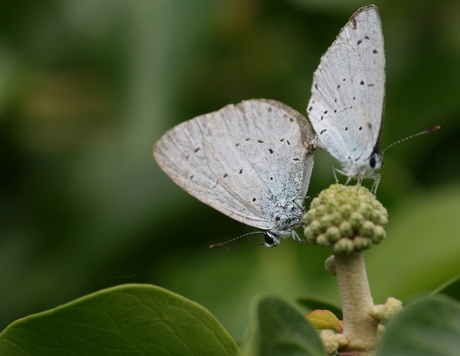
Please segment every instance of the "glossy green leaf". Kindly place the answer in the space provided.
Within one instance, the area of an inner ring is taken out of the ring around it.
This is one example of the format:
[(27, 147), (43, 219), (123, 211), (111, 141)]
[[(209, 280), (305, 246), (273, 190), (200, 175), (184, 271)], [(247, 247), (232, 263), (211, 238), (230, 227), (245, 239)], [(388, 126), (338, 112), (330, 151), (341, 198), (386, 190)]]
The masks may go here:
[(433, 297), (422, 298), (411, 303), (390, 321), (380, 344), (376, 352), (376, 356), (435, 356), (455, 356), (459, 355), (460, 345), (460, 304), (457, 302), (445, 296), (431, 296)]
[(95, 293), (54, 309), (16, 321), (0, 334), (0, 356), (23, 355), (152, 355), (240, 355), (239, 349), (226, 331), (208, 311), (199, 305), (167, 290), (150, 285), (140, 285), (128, 284)]
[(314, 356), (325, 355), (325, 351), (316, 331), (300, 312), (280, 298), (270, 297), (263, 297), (256, 301), (251, 323), (249, 335), (243, 346), (244, 354), (250, 356), (289, 356), (293, 355), (300, 356)]

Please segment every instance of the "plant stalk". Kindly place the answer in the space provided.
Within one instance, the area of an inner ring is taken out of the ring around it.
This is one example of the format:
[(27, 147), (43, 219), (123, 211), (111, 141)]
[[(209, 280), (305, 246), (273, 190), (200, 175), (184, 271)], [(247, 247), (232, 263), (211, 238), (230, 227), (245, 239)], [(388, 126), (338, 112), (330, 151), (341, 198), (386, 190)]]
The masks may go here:
[(349, 255), (344, 255), (336, 254), (335, 258), (336, 274), (343, 311), (343, 333), (349, 341), (349, 344), (342, 350), (346, 352), (340, 355), (366, 355), (372, 353), (376, 345), (378, 333), (377, 332), (379, 321), (369, 315), (369, 311), (374, 305), (370, 290), (365, 267), (364, 257), (362, 251), (355, 251)]

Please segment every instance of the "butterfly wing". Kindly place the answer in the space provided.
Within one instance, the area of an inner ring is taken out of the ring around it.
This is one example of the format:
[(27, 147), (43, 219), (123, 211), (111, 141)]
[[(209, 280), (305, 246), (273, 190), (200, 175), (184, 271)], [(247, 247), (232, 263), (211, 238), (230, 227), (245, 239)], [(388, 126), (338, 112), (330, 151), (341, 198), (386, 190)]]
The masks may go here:
[(265, 228), (265, 222), (238, 200), (223, 186), (217, 180), (208, 164), (203, 145), (204, 133), (206, 125), (217, 113), (210, 113), (190, 120), (178, 125), (164, 134), (162, 138), (155, 144), (153, 154), (157, 162), (162, 169), (177, 185), (196, 198), (226, 215), (230, 216), (236, 220), (261, 229)]
[(346, 167), (351, 164), (364, 164), (374, 150), (378, 152), (384, 107), (385, 87), (385, 68), (384, 45), (380, 17), (377, 8), (372, 5), (359, 9), (340, 32), (337, 38), (321, 59), (318, 69), (315, 71), (311, 90), (312, 94), (307, 110), (309, 117), (323, 147)]
[(210, 168), (221, 185), (252, 212), (267, 220), (266, 230), (274, 229), (277, 222), (273, 221), (277, 211), (290, 204), (296, 199), (303, 199), (307, 192), (313, 166), (313, 151), (311, 143), (313, 136), (311, 126), (303, 116), (289, 107), (277, 101), (260, 99), (245, 101), (237, 105), (229, 105), (222, 109), (207, 125), (204, 140), (205, 151)]

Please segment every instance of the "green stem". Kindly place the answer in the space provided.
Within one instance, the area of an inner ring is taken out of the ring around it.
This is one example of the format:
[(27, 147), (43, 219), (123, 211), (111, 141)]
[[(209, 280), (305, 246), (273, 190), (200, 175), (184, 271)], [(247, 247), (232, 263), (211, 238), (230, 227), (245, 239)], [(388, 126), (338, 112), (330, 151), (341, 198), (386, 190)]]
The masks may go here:
[(348, 338), (349, 344), (343, 349), (348, 351), (347, 356), (353, 351), (352, 355), (364, 355), (368, 354), (374, 350), (377, 339), (377, 330), (379, 321), (369, 315), (369, 311), (373, 305), (373, 300), (371, 295), (365, 267), (363, 252), (356, 251), (349, 255), (335, 255), (335, 259), (336, 273), (343, 311), (343, 334)]

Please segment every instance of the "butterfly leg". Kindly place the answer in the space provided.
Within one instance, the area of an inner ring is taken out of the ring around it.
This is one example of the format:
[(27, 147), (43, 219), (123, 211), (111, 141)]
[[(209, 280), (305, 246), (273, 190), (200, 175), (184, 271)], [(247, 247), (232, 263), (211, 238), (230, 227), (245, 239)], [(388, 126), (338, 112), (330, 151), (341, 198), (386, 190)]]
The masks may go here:
[[(353, 177), (347, 177), (347, 178), (344, 184), (346, 186), (349, 184)], [(359, 185), (359, 180), (358, 183)]]
[(332, 167), (335, 180), (335, 183), (338, 184), (339, 182), (338, 178), (337, 177), (337, 172), (341, 173), (340, 170), (334, 167)]
[(293, 240), (300, 243), (309, 243), (305, 240), (301, 239), (295, 230), (292, 230), (291, 235)]
[(372, 194), (376, 195), (376, 192), (380, 182), (381, 176), (380, 174), (375, 174), (370, 177), (374, 179), (374, 182), (371, 188), (371, 190)]

